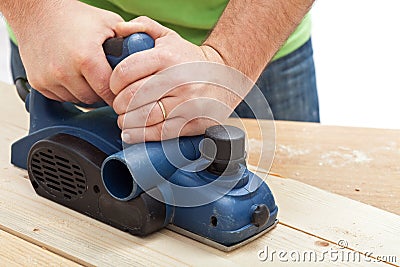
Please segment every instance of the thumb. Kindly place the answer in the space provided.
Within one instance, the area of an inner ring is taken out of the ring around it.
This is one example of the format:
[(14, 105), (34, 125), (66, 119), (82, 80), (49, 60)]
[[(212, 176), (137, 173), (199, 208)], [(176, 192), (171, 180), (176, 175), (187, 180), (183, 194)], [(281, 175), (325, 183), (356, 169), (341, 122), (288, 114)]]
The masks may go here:
[(157, 39), (162, 37), (173, 31), (155, 21), (145, 16), (141, 16), (132, 20), (128, 22), (121, 22), (116, 25), (115, 31), (118, 36), (126, 37), (131, 34), (139, 32), (144, 32), (150, 35), (153, 39)]

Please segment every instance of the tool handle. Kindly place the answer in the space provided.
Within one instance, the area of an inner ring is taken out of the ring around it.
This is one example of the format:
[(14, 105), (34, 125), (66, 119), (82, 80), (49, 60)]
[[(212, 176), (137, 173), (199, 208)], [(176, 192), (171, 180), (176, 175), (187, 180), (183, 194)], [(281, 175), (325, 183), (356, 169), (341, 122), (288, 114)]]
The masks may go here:
[(124, 59), (130, 55), (144, 50), (150, 49), (154, 47), (154, 41), (148, 34), (140, 32), (141, 33), (135, 33), (129, 36), (124, 38), (120, 37), (116, 37), (107, 39), (103, 45), (103, 48), (107, 59), (110, 65), (113, 69)]

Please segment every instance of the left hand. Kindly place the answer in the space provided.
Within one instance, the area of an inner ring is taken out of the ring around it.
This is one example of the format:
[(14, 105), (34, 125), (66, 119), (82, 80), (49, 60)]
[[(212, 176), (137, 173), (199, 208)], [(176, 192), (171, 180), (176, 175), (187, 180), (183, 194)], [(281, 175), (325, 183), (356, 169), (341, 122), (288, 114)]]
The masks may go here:
[[(203, 134), (206, 128), (221, 122), (228, 117), (240, 102), (243, 99), (231, 90), (210, 84), (191, 81), (184, 83), (191, 75), (197, 71), (192, 65), (182, 65), (176, 68), (169, 68), (181, 64), (201, 61), (224, 64), (222, 57), (212, 47), (195, 45), (185, 40), (175, 32), (146, 17), (139, 17), (131, 21), (119, 23), (116, 28), (116, 33), (121, 36), (126, 36), (136, 32), (147, 32), (155, 41), (155, 48), (136, 53), (128, 57), (116, 66), (111, 76), (110, 83), (110, 88), (116, 97), (113, 103), (113, 108), (119, 116), (118, 124), (122, 131), (122, 140), (127, 143), (135, 143), (147, 141), (156, 141), (168, 139), (180, 136), (187, 136)], [(202, 71), (204, 73), (213, 75), (212, 70)]]

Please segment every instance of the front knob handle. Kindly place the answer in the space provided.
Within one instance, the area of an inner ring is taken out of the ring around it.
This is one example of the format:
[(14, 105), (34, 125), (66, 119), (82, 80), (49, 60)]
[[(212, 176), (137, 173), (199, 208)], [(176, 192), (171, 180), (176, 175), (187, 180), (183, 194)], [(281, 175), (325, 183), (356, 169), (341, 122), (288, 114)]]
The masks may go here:
[(224, 174), (229, 175), (238, 171), (240, 167), (239, 164), (245, 164), (246, 153), (245, 150), (245, 135), (244, 131), (237, 127), (226, 125), (216, 125), (206, 129), (205, 135), (201, 150), (202, 156), (206, 158), (212, 162), (207, 170), (218, 175)]

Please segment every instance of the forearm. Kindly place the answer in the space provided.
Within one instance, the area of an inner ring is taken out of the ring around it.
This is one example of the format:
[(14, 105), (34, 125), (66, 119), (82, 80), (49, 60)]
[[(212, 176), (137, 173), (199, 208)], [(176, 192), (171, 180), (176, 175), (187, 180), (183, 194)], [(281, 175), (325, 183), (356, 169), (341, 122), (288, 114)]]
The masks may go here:
[(277, 51), (284, 43), (311, 7), (314, 0), (231, 0), (210, 35), (203, 44), (214, 48), (220, 55), (226, 64), (241, 71), (254, 81), (256, 81), (268, 62), (269, 62)]
[(46, 0), (0, 0), (0, 10), (14, 31), (16, 35), (17, 39), (21, 33), (29, 33), (28, 27), (33, 23), (37, 24), (41, 23), (46, 14), (48, 15), (53, 9), (58, 7), (63, 0), (52, 1)]
[(1, 1), (0, 2), (0, 11), (7, 19), (11, 19), (11, 20), (18, 17), (22, 17), (26, 16), (29, 10), (36, 7), (35, 3), (39, 3), (42, 1), (38, 0), (27, 1), (21, 0), (3, 0)]

